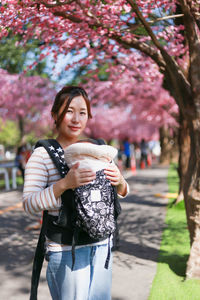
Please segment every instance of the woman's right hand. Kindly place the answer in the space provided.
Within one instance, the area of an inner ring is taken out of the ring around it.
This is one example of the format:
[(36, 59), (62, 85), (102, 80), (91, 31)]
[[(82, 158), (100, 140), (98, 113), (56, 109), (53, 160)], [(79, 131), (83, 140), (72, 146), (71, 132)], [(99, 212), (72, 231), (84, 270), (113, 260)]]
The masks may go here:
[(75, 163), (63, 179), (63, 183), (67, 190), (68, 189), (73, 189), (80, 186), (88, 184), (96, 178), (96, 173), (94, 172), (90, 169), (79, 169), (79, 162)]
[(96, 178), (96, 173), (90, 169), (79, 169), (79, 163), (77, 162), (78, 163), (74, 164), (65, 177), (60, 180), (56, 183), (55, 183), (53, 187), (54, 193), (56, 200), (65, 190), (69, 189), (73, 189), (80, 186), (88, 184)]

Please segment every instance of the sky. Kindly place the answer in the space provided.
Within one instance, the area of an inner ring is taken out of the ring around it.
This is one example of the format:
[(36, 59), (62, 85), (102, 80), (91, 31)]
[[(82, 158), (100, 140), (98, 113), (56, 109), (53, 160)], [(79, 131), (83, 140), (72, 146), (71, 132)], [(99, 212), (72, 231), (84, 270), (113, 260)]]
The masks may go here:
[(65, 68), (69, 63), (77, 62), (80, 58), (82, 58), (86, 55), (86, 51), (84, 48), (79, 55), (75, 55), (69, 52), (67, 55), (61, 54), (58, 55), (58, 58), (56, 64), (53, 60), (53, 54), (50, 54), (47, 58), (46, 60), (47, 64), (47, 71), (50, 76), (50, 78), (54, 81), (58, 82), (58, 89), (62, 86), (69, 82), (73, 79), (74, 75), (74, 72), (75, 68), (72, 68), (66, 71)]

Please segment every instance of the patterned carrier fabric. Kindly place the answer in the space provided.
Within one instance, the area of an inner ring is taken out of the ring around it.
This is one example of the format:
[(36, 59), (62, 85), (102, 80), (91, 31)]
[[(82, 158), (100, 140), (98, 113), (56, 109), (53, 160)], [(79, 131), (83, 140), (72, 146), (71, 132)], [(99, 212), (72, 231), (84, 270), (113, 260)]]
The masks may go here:
[(101, 238), (108, 237), (115, 231), (114, 208), (114, 195), (113, 188), (109, 180), (107, 180), (103, 170), (101, 170), (96, 173), (96, 179), (89, 184), (79, 187), (75, 189), (75, 200), (77, 208), (78, 213), (77, 222), (77, 226), (84, 229), (91, 237), (96, 238)]

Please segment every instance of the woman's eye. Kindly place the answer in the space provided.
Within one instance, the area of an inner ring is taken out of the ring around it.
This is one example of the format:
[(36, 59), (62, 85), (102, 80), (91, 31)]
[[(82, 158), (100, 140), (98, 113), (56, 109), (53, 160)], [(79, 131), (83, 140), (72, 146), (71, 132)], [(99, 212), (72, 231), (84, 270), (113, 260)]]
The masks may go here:
[(73, 113), (73, 111), (71, 110), (67, 110), (67, 113)]
[(79, 114), (83, 115), (86, 115), (86, 112), (82, 112)]

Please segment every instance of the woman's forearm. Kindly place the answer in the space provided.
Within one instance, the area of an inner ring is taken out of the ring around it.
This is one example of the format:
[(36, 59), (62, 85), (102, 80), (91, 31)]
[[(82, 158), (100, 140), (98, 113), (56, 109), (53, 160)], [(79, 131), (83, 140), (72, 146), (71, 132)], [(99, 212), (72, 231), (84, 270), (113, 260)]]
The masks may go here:
[(54, 184), (53, 187), (53, 192), (56, 199), (57, 199), (63, 194), (65, 190), (69, 189), (68, 185), (67, 184), (65, 179), (63, 179), (65, 178), (61, 179)]

